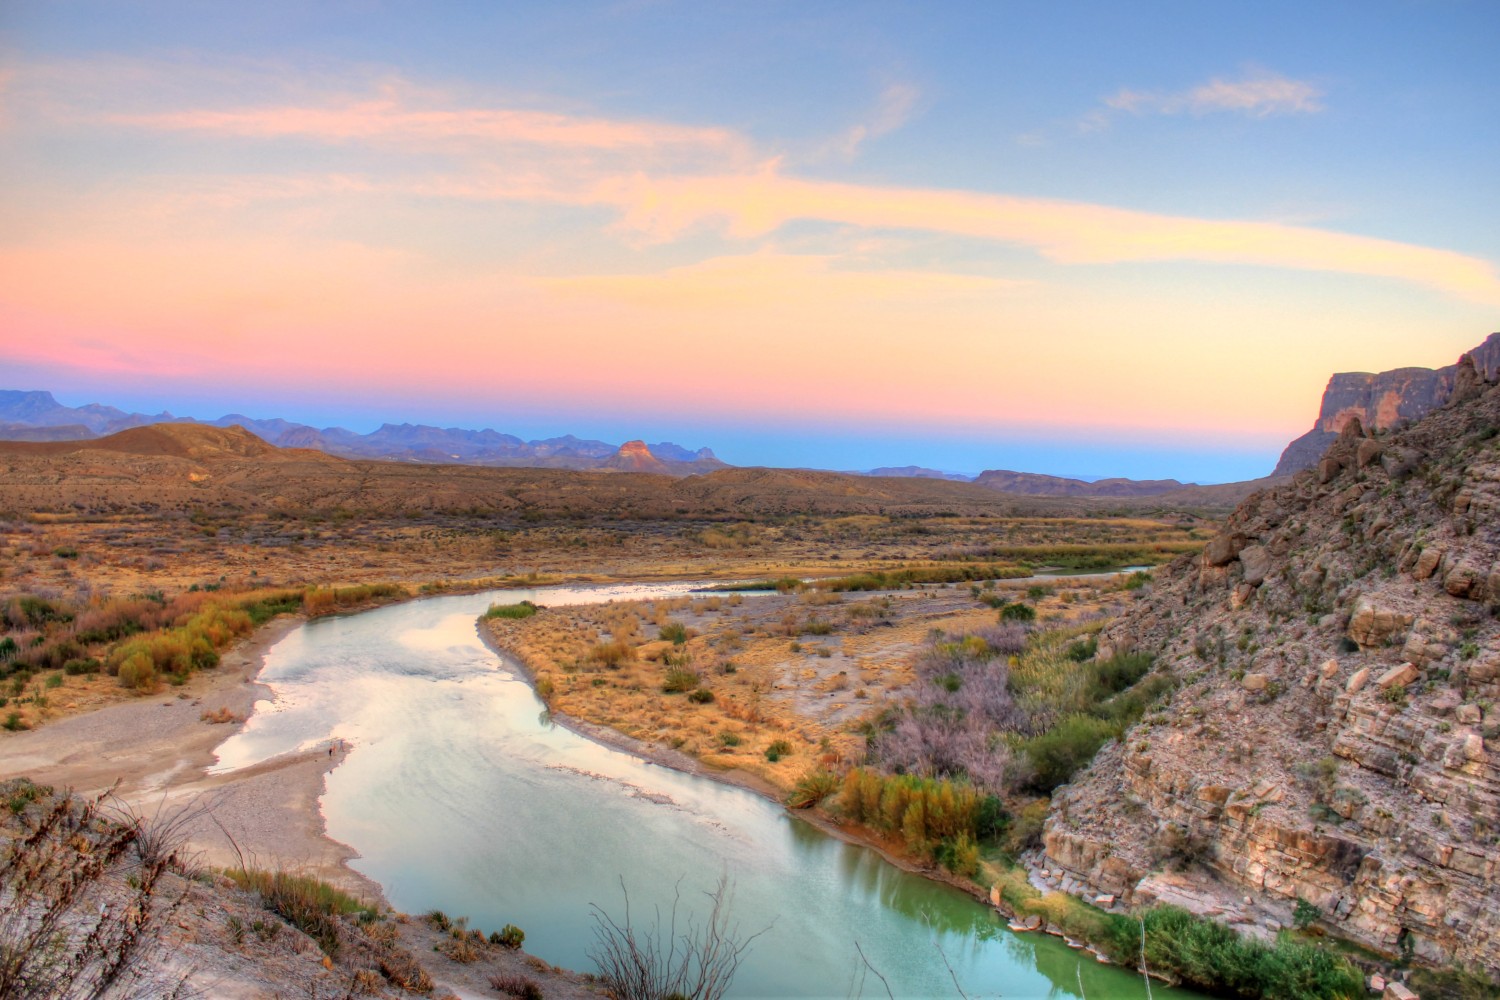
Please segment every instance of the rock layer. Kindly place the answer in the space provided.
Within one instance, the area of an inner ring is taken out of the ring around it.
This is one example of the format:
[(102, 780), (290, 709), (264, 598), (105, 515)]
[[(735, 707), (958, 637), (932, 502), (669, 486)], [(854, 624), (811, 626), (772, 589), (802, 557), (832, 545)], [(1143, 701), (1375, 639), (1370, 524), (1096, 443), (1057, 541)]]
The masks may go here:
[(1386, 434), (1354, 414), (1314, 468), (1245, 501), (1200, 555), (1181, 558), (1159, 574), (1151, 593), (1100, 635), (1100, 649), (1147, 649), (1178, 683), (1170, 702), (1102, 753), (1073, 785), (1058, 791), (1044, 834), (1047, 861), (1092, 892), (1113, 893), (1131, 902), (1150, 900), (1160, 871), (1179, 871), (1226, 918), (1252, 910), (1261, 930), (1267, 910), (1285, 924), (1298, 898), (1319, 907), (1329, 928), (1380, 952), (1435, 964), (1468, 961), (1500, 975), (1500, 610), (1500, 397), (1494, 365), (1466, 357), (1450, 370), (1447, 403), (1411, 426)]

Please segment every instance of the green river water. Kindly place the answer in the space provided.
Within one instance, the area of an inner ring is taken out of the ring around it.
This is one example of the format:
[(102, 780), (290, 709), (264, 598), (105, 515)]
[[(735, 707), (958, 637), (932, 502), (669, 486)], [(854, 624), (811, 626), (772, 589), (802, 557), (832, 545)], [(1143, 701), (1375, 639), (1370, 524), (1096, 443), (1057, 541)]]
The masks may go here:
[[(879, 997), (886, 990), (858, 959), (856, 942), (898, 997), (957, 997), (954, 976), (969, 997), (1120, 999), (1147, 996), (1140, 978), (1043, 934), (1010, 934), (994, 910), (949, 887), (900, 871), (869, 850), (831, 838), (770, 801), (741, 789), (657, 766), (551, 725), (532, 689), (479, 640), (475, 619), (494, 601), (532, 600), (547, 605), (678, 595), (689, 585), (558, 588), (430, 598), (304, 624), (270, 649), (261, 677), (277, 698), (260, 704), (243, 730), (219, 747), (220, 769), (233, 769), (339, 736), (353, 744), (350, 754), (330, 775), (322, 806), (330, 835), (361, 853), (352, 866), (381, 884), (394, 905), (410, 913), (439, 908), (489, 932), (512, 922), (526, 931), (525, 947), (551, 963), (590, 970), (591, 902), (619, 918), (623, 913), (622, 878), (638, 922), (681, 892), (684, 912), (704, 910), (704, 894), (725, 874), (733, 883), (733, 919), (746, 934), (761, 930), (733, 986), (738, 997)], [(1156, 984), (1152, 993), (1163, 1000), (1197, 996)]]

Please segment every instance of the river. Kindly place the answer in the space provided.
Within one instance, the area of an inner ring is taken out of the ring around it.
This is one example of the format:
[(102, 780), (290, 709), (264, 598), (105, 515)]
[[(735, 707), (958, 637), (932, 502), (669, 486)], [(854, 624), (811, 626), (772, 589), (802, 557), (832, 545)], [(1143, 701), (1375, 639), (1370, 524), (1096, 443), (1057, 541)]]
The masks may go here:
[[(860, 961), (855, 942), (898, 996), (956, 996), (954, 976), (970, 997), (1079, 997), (1114, 1000), (1146, 996), (1139, 976), (1106, 966), (1046, 935), (1010, 933), (992, 909), (950, 887), (901, 871), (872, 851), (831, 838), (760, 795), (655, 765), (552, 725), (531, 687), (479, 640), (475, 619), (495, 600), (558, 605), (681, 595), (692, 585), (556, 588), (429, 598), (303, 624), (269, 650), (260, 679), (274, 689), (275, 701), (260, 703), (244, 728), (218, 748), (219, 770), (231, 770), (336, 737), (349, 741), (353, 749), (329, 777), (322, 806), (330, 835), (361, 853), (352, 866), (382, 885), (395, 907), (418, 914), (437, 907), (489, 932), (509, 922), (524, 929), (527, 950), (557, 965), (589, 971), (593, 903), (620, 919), (627, 890), (637, 926), (681, 892), (683, 914), (700, 912), (721, 874), (733, 883), (732, 917), (744, 934), (759, 932), (731, 991), (738, 997), (884, 996), (885, 989)], [(1196, 994), (1154, 986), (1154, 997), (1181, 1000)]]

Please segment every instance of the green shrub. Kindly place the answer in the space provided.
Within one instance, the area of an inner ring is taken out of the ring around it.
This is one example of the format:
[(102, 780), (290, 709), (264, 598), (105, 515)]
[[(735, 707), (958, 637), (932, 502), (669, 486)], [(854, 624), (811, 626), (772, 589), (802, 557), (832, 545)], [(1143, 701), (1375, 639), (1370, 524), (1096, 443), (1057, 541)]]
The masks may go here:
[(840, 788), (840, 778), (827, 770), (819, 769), (807, 773), (798, 780), (787, 800), (787, 806), (796, 809), (813, 808)]
[(3, 723), (0, 723), (0, 727), (12, 732), (24, 730), (28, 728), (22, 721), (19, 711), (10, 711), (7, 715)]
[(669, 641), (676, 645), (684, 645), (688, 638), (687, 629), (681, 622), (669, 621), (659, 628), (659, 639)]
[(778, 762), (782, 757), (790, 755), (794, 750), (788, 741), (779, 739), (774, 741), (768, 746), (764, 752), (766, 759), (773, 763)]
[(1293, 913), (1293, 926), (1300, 930), (1304, 930), (1314, 924), (1322, 918), (1323, 914), (1320, 908), (1310, 903), (1304, 899), (1298, 896)]
[(721, 744), (726, 747), (730, 747), (739, 746), (742, 742), (742, 738), (739, 734), (726, 730), (719, 734), (718, 739)]
[(696, 689), (700, 680), (698, 673), (690, 668), (676, 666), (667, 668), (662, 685), (663, 693), (682, 693)]
[(525, 937), (524, 931), (512, 924), (506, 923), (497, 936), (498, 940), (494, 942), (512, 950), (519, 949), (524, 941)]
[(1018, 603), (1013, 604), (1007, 604), (1000, 609), (999, 619), (1003, 622), (1033, 622), (1036, 617), (1035, 609), (1029, 605)]
[(1272, 945), (1244, 937), (1220, 922), (1194, 916), (1178, 907), (1156, 906), (1135, 918), (1111, 915), (1106, 948), (1116, 960), (1135, 966), (1142, 948), (1142, 928), (1144, 924), (1146, 964), (1155, 972), (1180, 976), (1185, 985), (1247, 997), (1281, 1000), (1325, 1000), (1330, 997), (1351, 1000), (1364, 996), (1364, 978), (1347, 960), (1327, 949), (1283, 934)]
[(537, 613), (537, 606), (527, 599), (515, 604), (501, 605), (492, 605), (485, 613), (484, 617), (488, 619), (523, 619), (531, 617)]
[(697, 704), (707, 704), (713, 702), (715, 697), (712, 691), (706, 688), (699, 687), (688, 694), (688, 700)]
[(1102, 745), (1119, 734), (1118, 727), (1111, 722), (1086, 715), (1077, 714), (1067, 716), (1046, 732), (1016, 741), (1016, 748), (1027, 756), (1033, 768), (1033, 774), (1028, 783), (1032, 789), (1042, 794), (1049, 794), (1056, 788), (1070, 781), (1076, 772), (1089, 763)]
[(311, 877), (291, 874), (284, 871), (270, 872), (258, 869), (234, 869), (225, 873), (242, 888), (259, 894), (266, 908), (276, 913), (317, 941), (324, 952), (331, 957), (337, 957), (340, 945), (339, 929), (341, 916), (356, 915), (363, 921), (373, 920), (379, 912), (326, 882)]

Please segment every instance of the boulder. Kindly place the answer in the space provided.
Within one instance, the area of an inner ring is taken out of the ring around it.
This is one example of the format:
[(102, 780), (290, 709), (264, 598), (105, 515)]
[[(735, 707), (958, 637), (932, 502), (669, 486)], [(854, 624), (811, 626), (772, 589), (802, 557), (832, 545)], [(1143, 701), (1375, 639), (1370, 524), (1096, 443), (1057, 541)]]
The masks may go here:
[(1330, 659), (1321, 664), (1320, 673), (1324, 679), (1330, 679), (1336, 676), (1339, 671), (1339, 666), (1336, 660)]
[(1262, 545), (1250, 545), (1242, 549), (1239, 554), (1244, 570), (1244, 582), (1253, 586), (1258, 586), (1264, 581), (1270, 570), (1272, 561), (1269, 551)]
[(1472, 704), (1462, 704), (1455, 709), (1455, 717), (1457, 722), (1464, 725), (1478, 725), (1482, 720), (1482, 712), (1478, 705)]
[(1393, 981), (1387, 983), (1381, 1000), (1420, 1000), (1418, 995), (1402, 983)]
[(1387, 671), (1377, 680), (1377, 686), (1383, 691), (1398, 686), (1405, 687), (1417, 679), (1421, 674), (1412, 663), (1403, 663)]
[(1483, 595), (1485, 577), (1487, 573), (1479, 567), (1467, 561), (1460, 561), (1445, 573), (1443, 580), (1444, 589), (1452, 596), (1463, 598), (1477, 598)]
[(1246, 674), (1241, 682), (1245, 690), (1252, 692), (1260, 692), (1265, 690), (1269, 687), (1270, 679), (1265, 673), (1256, 672)]
[(1369, 680), (1370, 672), (1369, 668), (1362, 667), (1351, 676), (1346, 686), (1346, 691), (1351, 694), (1356, 693), (1364, 687)]
[(1355, 603), (1348, 628), (1348, 637), (1364, 649), (1385, 644), (1401, 631), (1411, 624), (1413, 618), (1411, 614), (1377, 604), (1370, 596), (1362, 595)]
[(1216, 537), (1208, 543), (1203, 552), (1203, 558), (1205, 565), (1212, 567), (1224, 566), (1235, 559), (1244, 547), (1247, 540), (1241, 533), (1224, 533)]
[(1432, 576), (1442, 561), (1444, 550), (1440, 547), (1430, 547), (1423, 550), (1418, 556), (1412, 571), (1415, 578), (1422, 581)]

